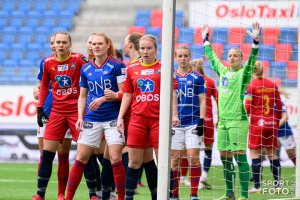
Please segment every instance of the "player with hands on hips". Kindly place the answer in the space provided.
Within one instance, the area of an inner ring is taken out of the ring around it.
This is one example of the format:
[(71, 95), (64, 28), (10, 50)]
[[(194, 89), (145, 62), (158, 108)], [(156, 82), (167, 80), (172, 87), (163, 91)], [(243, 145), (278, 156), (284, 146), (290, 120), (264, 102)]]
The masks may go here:
[(247, 32), (253, 39), (252, 49), (248, 58), (244, 66), (242, 66), (242, 62), (243, 54), (241, 50), (237, 48), (230, 49), (228, 53), (228, 61), (229, 67), (224, 66), (214, 52), (209, 41), (209, 29), (208, 25), (204, 25), (202, 29), (202, 37), (204, 44), (205, 53), (210, 63), (211, 67), (219, 76), (218, 110), (219, 116), (218, 128), (217, 147), (220, 152), (221, 159), (223, 166), (224, 175), (226, 186), (226, 194), (218, 199), (221, 200), (231, 200), (235, 199), (234, 188), (234, 181), (235, 173), (233, 161), (233, 156), (237, 163), (238, 167), (241, 190), (240, 196), (237, 200), (243, 200), (248, 199), (248, 191), (250, 175), (250, 170), (246, 155), (249, 124), (247, 114), (243, 106), (246, 89), (251, 80), (258, 51), (258, 47), (261, 29), (260, 23), (256, 22), (252, 24), (252, 31)]
[(201, 173), (201, 167), (199, 157), (201, 145), (203, 140), (204, 128), (204, 122), (206, 107), (206, 92), (205, 83), (203, 76), (193, 71), (190, 66), (191, 51), (189, 47), (182, 45), (175, 48), (175, 58), (178, 64), (178, 69), (174, 72), (178, 83), (178, 88), (176, 90), (178, 101), (178, 114), (180, 122), (180, 125), (172, 128), (171, 149), (171, 155), (172, 157), (171, 162), (173, 182), (172, 194), (171, 199), (175, 200), (179, 199), (179, 184), (181, 155), (185, 148), (186, 149), (188, 161), (190, 168), (191, 189), (190, 194), (191, 200), (199, 200), (197, 195), (199, 182)]

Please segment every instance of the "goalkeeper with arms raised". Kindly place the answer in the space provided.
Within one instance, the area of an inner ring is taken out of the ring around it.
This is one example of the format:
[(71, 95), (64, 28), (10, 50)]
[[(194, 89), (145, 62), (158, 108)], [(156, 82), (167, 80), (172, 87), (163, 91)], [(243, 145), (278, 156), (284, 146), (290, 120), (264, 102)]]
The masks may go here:
[(241, 50), (237, 48), (230, 49), (228, 53), (228, 60), (229, 68), (222, 65), (220, 61), (215, 54), (209, 42), (209, 27), (205, 24), (202, 29), (202, 37), (204, 41), (204, 48), (212, 69), (220, 76), (218, 97), (218, 103), (219, 119), (218, 128), (217, 147), (220, 152), (226, 186), (226, 194), (217, 200), (235, 200), (234, 188), (235, 176), (235, 171), (233, 161), (233, 156), (238, 164), (239, 175), (241, 188), (241, 194), (238, 200), (243, 200), (248, 199), (248, 191), (250, 170), (246, 155), (248, 130), (249, 125), (246, 112), (243, 105), (245, 91), (251, 79), (255, 65), (256, 59), (258, 52), (259, 37), (261, 30), (260, 23), (254, 23), (252, 32), (248, 31), (247, 32), (253, 39), (252, 49), (249, 57), (243, 68), (242, 63), (243, 54)]

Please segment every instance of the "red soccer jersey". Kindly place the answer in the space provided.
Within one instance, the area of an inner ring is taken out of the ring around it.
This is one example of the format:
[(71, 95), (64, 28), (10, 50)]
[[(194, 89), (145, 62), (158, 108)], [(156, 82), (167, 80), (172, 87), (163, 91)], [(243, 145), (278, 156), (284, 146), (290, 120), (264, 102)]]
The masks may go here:
[(206, 88), (206, 119), (211, 119), (213, 118), (213, 114), (212, 97), (213, 97), (217, 103), (218, 92), (217, 88), (215, 86), (215, 82), (212, 78), (205, 76), (203, 76), (204, 80), (205, 80)]
[[(160, 95), (160, 88), (161, 66), (161, 62), (157, 61), (151, 64), (144, 64), (140, 61), (129, 65), (127, 71), (126, 79), (123, 86), (123, 91), (127, 93), (133, 93), (132, 110), (135, 114), (140, 115), (147, 117), (159, 117)], [(178, 86), (175, 76), (173, 80), (175, 90)]]
[(256, 121), (260, 119), (270, 120), (275, 118), (279, 119), (281, 115), (282, 105), (280, 94), (276, 85), (274, 82), (266, 78), (256, 78), (252, 80), (248, 86), (247, 90), (246, 101), (246, 109), (250, 116), (251, 121)]
[(41, 83), (40, 93), (38, 107), (43, 107), (48, 91), (50, 81), (51, 81), (53, 98), (52, 111), (56, 112), (65, 113), (72, 113), (77, 112), (77, 104), (80, 91), (79, 83), (81, 67), (86, 64), (87, 60), (82, 54), (76, 53), (71, 53), (69, 57), (65, 60), (61, 61), (54, 55), (47, 57), (44, 63), (44, 70)]

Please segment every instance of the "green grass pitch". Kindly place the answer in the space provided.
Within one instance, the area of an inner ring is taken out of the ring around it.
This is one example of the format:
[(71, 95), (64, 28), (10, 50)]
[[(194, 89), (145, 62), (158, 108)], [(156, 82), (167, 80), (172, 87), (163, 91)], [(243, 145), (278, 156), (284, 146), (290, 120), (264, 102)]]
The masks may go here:
[[(37, 181), (36, 182), (37, 172), (37, 164), (9, 163), (0, 163), (0, 200), (30, 200), (36, 191)], [(282, 168), (282, 184), (283, 194), (273, 194), (272, 187), (272, 183), (267, 181), (272, 179), (269, 167), (264, 167), (263, 174), (264, 184), (263, 182), (264, 194), (250, 194), (249, 199), (255, 200), (278, 199), (285, 199), (293, 197), (294, 194), (295, 168)], [(213, 185), (213, 190), (204, 190), (197, 192), (201, 200), (210, 200), (222, 196), (225, 190), (225, 184), (222, 173), (222, 168), (212, 166), (209, 175), (209, 183)], [(46, 196), (46, 200), (57, 200), (57, 165), (54, 164), (52, 176), (47, 189)], [(83, 179), (77, 191), (74, 199), (79, 200), (89, 199), (86, 185), (83, 177)], [(151, 198), (147, 187), (143, 187), (139, 189), (139, 194), (135, 196), (135, 200), (150, 200)], [(180, 187), (180, 200), (189, 199), (189, 187)], [(238, 176), (235, 183), (236, 187), (236, 195), (238, 198), (239, 192), (239, 181)], [(143, 175), (143, 183), (146, 183), (145, 175)], [(253, 183), (250, 183), (250, 188), (253, 187)], [(161, 198), (157, 199), (161, 200)]]

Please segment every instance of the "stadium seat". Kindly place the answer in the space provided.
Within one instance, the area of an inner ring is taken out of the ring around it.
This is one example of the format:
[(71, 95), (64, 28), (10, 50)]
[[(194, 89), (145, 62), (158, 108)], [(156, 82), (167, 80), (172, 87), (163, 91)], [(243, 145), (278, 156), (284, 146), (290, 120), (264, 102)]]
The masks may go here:
[(20, 0), (18, 1), (16, 7), (17, 5), (17, 10), (25, 12), (27, 12), (33, 8), (32, 1), (24, 0)]
[[(34, 61), (31, 59), (22, 59), (21, 61), (20, 59), (19, 66), (21, 67), (25, 67), (23, 68), (27, 67), (31, 67), (34, 66)], [(22, 71), (25, 73), (27, 73), (25, 72), (30, 70), (27, 69)]]
[(298, 60), (298, 44), (293, 44), (292, 58), (292, 60)]
[(289, 61), (291, 58), (292, 49), (292, 45), (288, 43), (286, 44), (276, 44), (275, 47), (275, 61)]
[(179, 28), (182, 28), (184, 25), (184, 12), (181, 10), (176, 10), (176, 11), (175, 26)]
[(10, 22), (9, 23), (11, 27), (14, 27), (18, 29), (19, 28), (23, 26), (24, 24), (24, 17), (26, 16), (13, 16), (10, 18)]
[(297, 35), (298, 33), (297, 28), (281, 28), (280, 30), (279, 43), (288, 43), (293, 44), (297, 42)]
[(42, 26), (48, 29), (50, 29), (56, 26), (57, 22), (56, 24), (56, 18), (48, 18), (46, 17), (42, 19)]
[(275, 49), (274, 45), (260, 45), (258, 55), (258, 60), (267, 60), (271, 62), (272, 61), (274, 61), (274, 56), (275, 50), (273, 49)]
[(275, 45), (277, 43), (279, 35), (280, 31), (279, 33), (279, 28), (277, 27), (265, 27), (267, 28), (263, 28), (262, 34), (263, 36), (263, 40), (262, 40), (264, 45)]
[(151, 27), (155, 27), (160, 28), (162, 27), (162, 14), (163, 16), (162, 10), (158, 9), (159, 10), (152, 10), (151, 15), (151, 22), (150, 20)]
[(19, 30), (19, 34), (17, 35), (17, 39), (19, 43), (24, 43), (22, 44), (26, 45), (31, 42), (32, 42), (33, 35), (32, 30), (31, 28), (27, 27), (21, 27)]
[(211, 45), (216, 55), (219, 59), (221, 59), (223, 54), (223, 48), (224, 48), (223, 44), (219, 43), (216, 43)]
[[(197, 44), (203, 44), (203, 40), (201, 34), (201, 27), (196, 27), (195, 30), (194, 39), (194, 43)], [(212, 34), (212, 30), (210, 27), (209, 31), (209, 35), (211, 38)]]
[(209, 62), (207, 61), (205, 61), (204, 64), (204, 71), (206, 75), (207, 76), (212, 77), (216, 77), (216, 73), (215, 72), (211, 67)]
[[(31, 17), (31, 15), (26, 17), (26, 19), (24, 19), (24, 24), (31, 29), (35, 29), (35, 28), (40, 26), (41, 24), (41, 17), (37, 17), (39, 16), (38, 13), (36, 12), (30, 12), (33, 14)], [(37, 14), (36, 16), (33, 15)]]
[(181, 43), (193, 43), (194, 35), (194, 29), (190, 27), (182, 27), (184, 28), (180, 28), (179, 31), (178, 42)]
[(157, 28), (150, 27), (146, 28), (146, 34), (148, 34), (152, 35), (156, 37), (158, 41), (161, 41), (161, 28)]
[(17, 64), (19, 64), (17, 60), (13, 59), (7, 59), (3, 61), (3, 66), (6, 67), (15, 67), (19, 65)]
[(288, 61), (287, 64), (287, 77), (288, 79), (297, 80), (298, 76), (298, 61)]
[(146, 32), (145, 27), (139, 26), (130, 26), (128, 29), (128, 34), (130, 34), (134, 32), (136, 32), (140, 33), (144, 35)]
[(35, 11), (43, 12), (47, 10), (49, 10), (49, 1), (35, 1), (34, 0), (33, 5)]
[(203, 45), (193, 44), (192, 43), (191, 48), (192, 59), (197, 59), (206, 57), (205, 56), (204, 49)]
[(270, 65), (270, 76), (276, 78), (278, 78), (282, 80), (286, 80), (287, 64), (286, 62), (278, 62), (274, 61), (276, 62), (271, 62)]
[(42, 58), (39, 51), (29, 51), (27, 52), (26, 53), (25, 58), (28, 59), (32, 60), (34, 63), (39, 63)]
[(241, 49), (243, 53), (243, 61), (245, 62), (248, 58), (250, 54), (252, 48), (252, 44), (244, 43), (242, 43), (240, 49), (241, 47)]
[(11, 0), (12, 1), (7, 0), (5, 1), (3, 1), (2, 4), (2, 10), (5, 11), (11, 12), (11, 11), (15, 10), (16, 6), (15, 1)]
[(150, 22), (151, 12), (150, 10), (139, 10), (136, 12), (135, 19), (135, 26), (142, 26), (146, 27), (150, 26)]
[(229, 28), (229, 44), (241, 44), (245, 42), (246, 33), (246, 29), (243, 27), (233, 27)]
[(220, 28), (214, 27), (212, 33), (212, 42), (215, 43), (227, 43), (228, 41), (228, 28)]
[(70, 16), (65, 15), (64, 16), (60, 16), (57, 22), (57, 28), (58, 26), (60, 30), (70, 30), (72, 28), (73, 24), (73, 16), (69, 15)]

